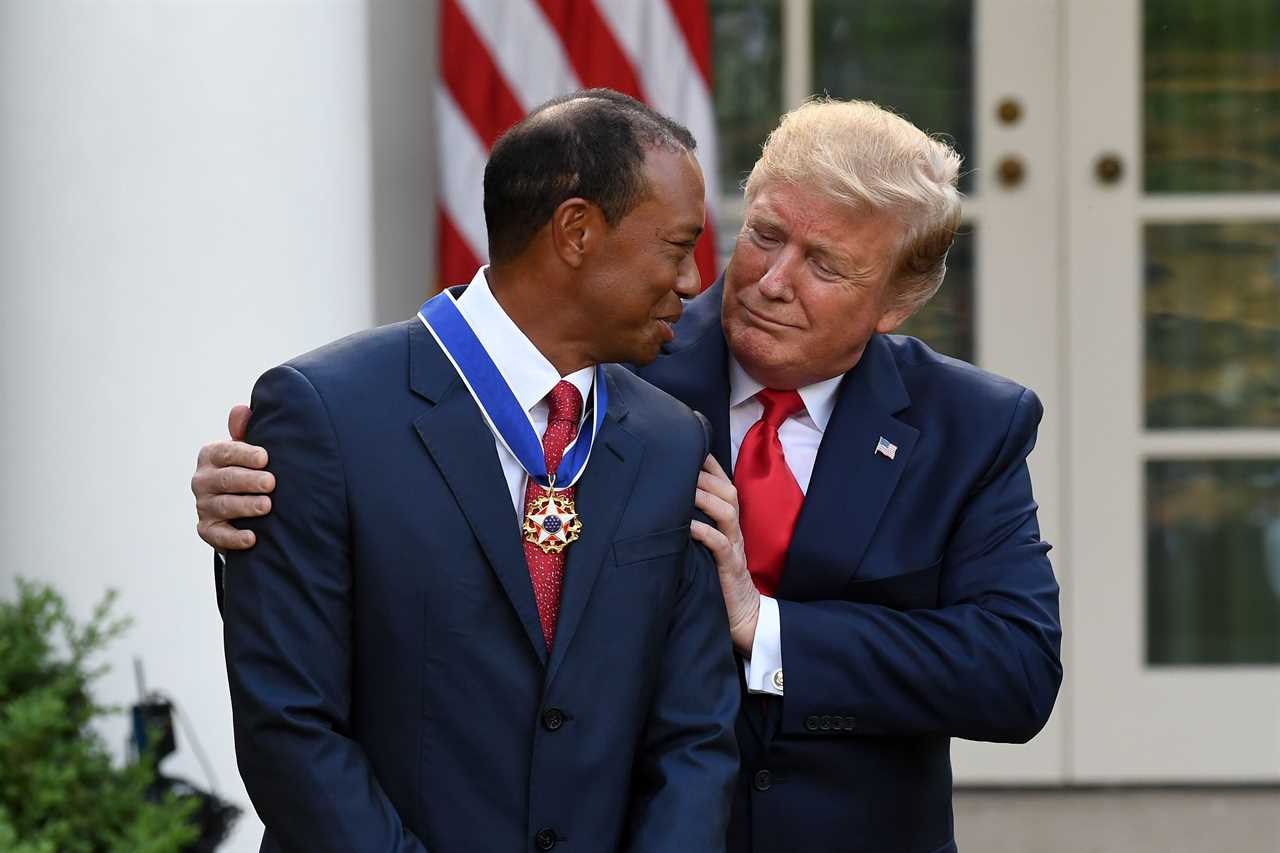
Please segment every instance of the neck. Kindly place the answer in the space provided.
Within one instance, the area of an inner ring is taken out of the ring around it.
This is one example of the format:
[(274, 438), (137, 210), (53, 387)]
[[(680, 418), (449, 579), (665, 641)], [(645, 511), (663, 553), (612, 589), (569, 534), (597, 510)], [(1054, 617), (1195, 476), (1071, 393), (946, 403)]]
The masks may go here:
[(541, 287), (530, 277), (508, 269), (499, 271), (490, 267), (488, 281), (493, 295), (504, 311), (563, 378), (596, 362), (588, 354), (582, 341), (576, 339), (566, 322), (567, 313), (548, 311), (546, 307), (547, 288)]

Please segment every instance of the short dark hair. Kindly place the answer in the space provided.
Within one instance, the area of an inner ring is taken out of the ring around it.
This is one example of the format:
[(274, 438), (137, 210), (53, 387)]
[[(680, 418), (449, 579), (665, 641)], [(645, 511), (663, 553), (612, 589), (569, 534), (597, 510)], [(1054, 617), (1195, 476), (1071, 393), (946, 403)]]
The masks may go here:
[(565, 200), (578, 196), (598, 206), (611, 228), (644, 198), (643, 164), (647, 149), (662, 147), (693, 152), (697, 145), (690, 131), (636, 99), (607, 88), (582, 90), (547, 101), (504, 133), (494, 145), (484, 172), (484, 208), (491, 261), (501, 262), (519, 255)]

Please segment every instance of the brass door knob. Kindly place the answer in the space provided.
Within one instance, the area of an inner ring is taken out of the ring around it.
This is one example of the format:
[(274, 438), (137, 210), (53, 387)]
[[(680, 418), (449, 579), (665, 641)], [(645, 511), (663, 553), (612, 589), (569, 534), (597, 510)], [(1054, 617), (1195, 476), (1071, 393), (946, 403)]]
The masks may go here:
[(1119, 182), (1123, 176), (1124, 171), (1123, 164), (1118, 155), (1111, 153), (1100, 155), (1095, 162), (1094, 170), (1097, 180), (1104, 185), (1113, 185)]
[(999, 162), (997, 168), (997, 176), (1001, 185), (1009, 190), (1021, 185), (1026, 175), (1026, 167), (1021, 158), (1015, 155), (1005, 155)]
[(1005, 125), (1014, 125), (1021, 119), (1023, 112), (1021, 104), (1016, 98), (1008, 97), (1003, 99), (998, 103), (996, 112), (998, 120)]

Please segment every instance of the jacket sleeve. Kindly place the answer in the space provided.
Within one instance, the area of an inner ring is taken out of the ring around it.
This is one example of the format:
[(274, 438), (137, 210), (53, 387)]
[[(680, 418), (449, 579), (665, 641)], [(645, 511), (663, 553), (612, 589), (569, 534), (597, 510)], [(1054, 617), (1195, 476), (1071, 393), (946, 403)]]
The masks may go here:
[(903, 610), (846, 601), (780, 602), (782, 655), (787, 676), (781, 724), (785, 732), (802, 736), (943, 735), (983, 741), (1026, 742), (1044, 726), (1050, 715), (1062, 677), (1057, 583), (1040, 537), (1027, 463), (1042, 411), (1040, 401), (1027, 389), (1016, 403), (1002, 446), (984, 477), (975, 485), (950, 535), (941, 566), (938, 609)]
[(637, 753), (630, 819), (628, 852), (685, 850), (711, 853), (724, 850), (732, 795), (737, 776), (738, 752), (734, 729), (740, 697), (739, 679), (714, 562), (702, 544), (690, 542), (685, 555), (685, 584), (671, 619), (655, 692)]
[(352, 572), (344, 471), (337, 440), (322, 399), (308, 380), (298, 371), (286, 365), (268, 372), (256, 383), (248, 440), (268, 449), (279, 481), (272, 514), (246, 523), (258, 535), (257, 547), (227, 555), (223, 595), (224, 643), (231, 693), (237, 761), (247, 790), (270, 835), (283, 850), (309, 852), (367, 850), (425, 853), (424, 847), (405, 827), (377, 781), (361, 746), (350, 738), (352, 631)]

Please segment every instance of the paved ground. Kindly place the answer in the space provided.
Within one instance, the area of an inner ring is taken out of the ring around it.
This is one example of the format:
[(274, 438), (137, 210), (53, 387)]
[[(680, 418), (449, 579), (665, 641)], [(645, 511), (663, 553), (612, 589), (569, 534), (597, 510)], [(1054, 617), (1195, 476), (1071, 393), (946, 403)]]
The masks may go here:
[(1280, 853), (1280, 788), (1258, 789), (1094, 789), (989, 791), (957, 789), (955, 796), (956, 834), (961, 853), (1221, 853)]

